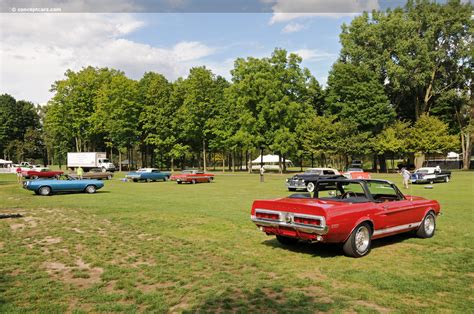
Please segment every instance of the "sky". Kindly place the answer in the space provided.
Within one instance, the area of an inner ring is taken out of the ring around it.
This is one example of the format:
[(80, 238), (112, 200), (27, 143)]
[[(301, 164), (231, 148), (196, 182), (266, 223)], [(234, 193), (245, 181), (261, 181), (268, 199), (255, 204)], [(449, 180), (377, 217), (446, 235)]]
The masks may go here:
[[(245, 13), (226, 10), (222, 13), (183, 13), (179, 9), (168, 13), (158, 12), (148, 13), (144, 10), (122, 10), (126, 13), (83, 12), (76, 8), (64, 10), (60, 13), (18, 13), (21, 8), (8, 6), (0, 8), (0, 94), (7, 93), (18, 99), (28, 100), (38, 104), (45, 104), (53, 96), (49, 89), (55, 81), (63, 79), (66, 69), (77, 71), (86, 66), (109, 67), (121, 70), (131, 79), (140, 79), (146, 71), (153, 71), (164, 74), (171, 81), (187, 75), (191, 67), (205, 65), (216, 74), (231, 79), (230, 71), (237, 57), (269, 57), (275, 48), (282, 48), (299, 54), (303, 59), (303, 66), (309, 68), (320, 84), (325, 85), (332, 65), (338, 57), (340, 48), (339, 35), (342, 23), (350, 23), (351, 19), (361, 11), (380, 8), (380, 3), (375, 0), (333, 0), (334, 7), (306, 8), (307, 0), (293, 1), (301, 6), (297, 10), (287, 9), (288, 0), (259, 0), (267, 6), (263, 13)], [(322, 1), (312, 0), (313, 5)]]

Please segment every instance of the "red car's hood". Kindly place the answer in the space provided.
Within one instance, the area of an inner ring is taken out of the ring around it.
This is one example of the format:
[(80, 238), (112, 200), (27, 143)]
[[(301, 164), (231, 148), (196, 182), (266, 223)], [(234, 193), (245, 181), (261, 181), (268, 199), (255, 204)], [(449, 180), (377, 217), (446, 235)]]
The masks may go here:
[(418, 196), (405, 195), (405, 197), (407, 200), (411, 200), (415, 201), (420, 200), (426, 200), (425, 198)]

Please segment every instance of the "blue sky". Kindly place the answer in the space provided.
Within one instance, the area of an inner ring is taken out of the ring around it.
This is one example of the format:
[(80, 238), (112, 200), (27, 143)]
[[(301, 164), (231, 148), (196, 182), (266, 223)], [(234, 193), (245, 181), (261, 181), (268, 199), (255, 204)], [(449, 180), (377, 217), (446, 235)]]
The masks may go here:
[(303, 66), (308, 67), (321, 84), (325, 84), (332, 65), (337, 58), (340, 50), (339, 37), (342, 23), (349, 23), (355, 14), (342, 13), (325, 15), (316, 14), (234, 13), (62, 13), (56, 14), (0, 13), (0, 71), (0, 93), (8, 93), (17, 98), (44, 104), (53, 96), (49, 90), (54, 82), (63, 78), (67, 69), (77, 71), (86, 66), (109, 67), (121, 70), (130, 78), (140, 79), (147, 70), (162, 73), (171, 81), (188, 74), (190, 67), (205, 65), (215, 73), (229, 79), (234, 60), (239, 57), (268, 57), (276, 47), (297, 53), (303, 57)]
[(146, 23), (142, 28), (126, 36), (128, 39), (158, 47), (168, 47), (182, 41), (197, 41), (215, 49), (213, 54), (205, 58), (205, 64), (209, 61), (213, 63), (219, 62), (223, 63), (236, 58), (252, 56), (257, 57), (269, 56), (275, 47), (293, 51), (305, 50), (313, 51), (315, 55), (310, 57), (303, 54), (304, 60), (303, 65), (309, 68), (315, 76), (324, 81), (332, 64), (337, 58), (340, 49), (339, 38), (342, 23), (349, 23), (353, 17), (314, 17), (299, 21), (293, 25), (301, 25), (301, 30), (294, 32), (286, 32), (282, 31), (288, 23), (276, 23), (270, 24), (272, 13), (255, 13), (251, 14), (239, 13), (186, 13), (174, 13), (172, 14), (137, 14), (138, 18)]

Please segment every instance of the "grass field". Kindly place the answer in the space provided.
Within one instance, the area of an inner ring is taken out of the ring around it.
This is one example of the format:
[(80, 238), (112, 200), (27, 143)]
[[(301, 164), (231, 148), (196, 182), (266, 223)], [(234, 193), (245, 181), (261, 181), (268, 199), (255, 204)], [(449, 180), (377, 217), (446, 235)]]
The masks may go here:
[[(95, 195), (73, 194), (42, 197), (20, 188), (14, 175), (0, 174), (0, 213), (21, 213), (22, 218), (0, 219), (0, 312), (143, 312), (325, 312), (472, 312), (474, 305), (474, 243), (473, 239), (474, 173), (455, 172), (451, 182), (436, 184), (432, 190), (424, 189), (422, 185), (412, 186), (410, 193), (440, 201), (444, 215), (439, 218), (436, 235), (429, 240), (403, 235), (374, 241), (372, 251), (368, 256), (358, 259), (345, 257), (339, 245), (303, 244), (293, 248), (282, 247), (275, 239), (260, 232), (250, 221), (249, 213), (252, 201), (259, 198), (272, 198), (289, 194), (283, 185), (285, 176), (268, 174), (261, 185), (257, 175), (239, 174), (217, 175), (213, 184), (178, 185), (174, 182), (137, 183), (121, 182), (119, 174)], [(375, 175), (401, 183), (400, 175)]]

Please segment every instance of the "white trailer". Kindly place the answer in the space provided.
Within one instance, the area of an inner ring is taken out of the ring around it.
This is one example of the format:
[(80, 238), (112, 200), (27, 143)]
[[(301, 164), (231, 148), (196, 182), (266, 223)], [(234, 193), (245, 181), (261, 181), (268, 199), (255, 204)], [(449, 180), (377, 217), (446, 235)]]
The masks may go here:
[(106, 158), (106, 152), (67, 152), (67, 167), (74, 169), (80, 167), (87, 171), (93, 168), (100, 168), (103, 172), (108, 171), (112, 171), (112, 172), (116, 170), (115, 166), (110, 160)]

